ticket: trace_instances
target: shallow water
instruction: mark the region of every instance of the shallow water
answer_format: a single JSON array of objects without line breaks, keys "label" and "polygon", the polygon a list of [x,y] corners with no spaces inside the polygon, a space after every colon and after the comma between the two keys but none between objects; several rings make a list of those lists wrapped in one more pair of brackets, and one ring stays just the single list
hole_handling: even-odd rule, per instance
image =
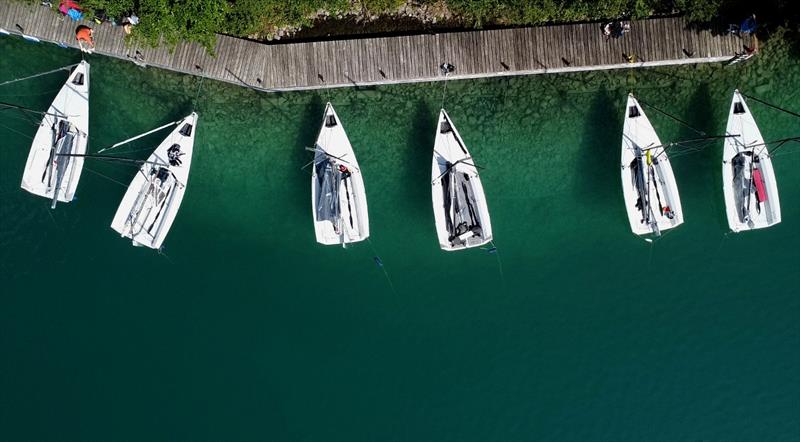
[{"label": "shallow water", "polygon": [[[87,161],[76,201],[49,210],[49,202],[18,189],[34,125],[20,112],[0,111],[0,373],[0,440],[120,440],[143,439],[228,440],[797,440],[800,433],[800,206],[800,146],[784,146],[774,161],[782,201],[783,223],[767,230],[727,236],[719,169],[722,143],[672,159],[687,222],[651,246],[630,233],[622,201],[618,163],[625,94],[631,89],[644,101],[712,135],[723,131],[734,87],[794,110],[800,109],[800,60],[775,43],[756,60],[743,66],[710,65],[449,82],[445,106],[482,169],[498,254],[475,250],[447,254],[438,249],[430,200],[430,162],[435,119],[442,102],[442,83],[272,94],[206,81],[198,97],[198,79],[92,56],[91,152],[189,113],[195,103],[200,116],[192,174],[182,207],[161,254],[132,246],[108,227],[135,168]],[[326,101],[333,101],[359,158],[369,199],[372,240],[345,249],[316,245],[311,220],[309,154]],[[79,53],[0,37],[0,81],[75,63]],[[0,88],[0,100],[45,110],[66,76],[57,74]],[[751,102],[765,139],[798,135],[798,119]],[[646,108],[663,142],[697,136],[675,120]],[[150,136],[119,151],[144,159],[159,140]]]}]

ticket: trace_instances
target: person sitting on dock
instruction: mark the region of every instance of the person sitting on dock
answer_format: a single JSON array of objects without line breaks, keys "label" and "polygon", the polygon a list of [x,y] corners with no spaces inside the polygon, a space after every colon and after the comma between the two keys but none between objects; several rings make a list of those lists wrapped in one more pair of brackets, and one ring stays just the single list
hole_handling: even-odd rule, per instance
[{"label": "person sitting on dock", "polygon": [[604,35],[606,40],[610,39],[611,34],[611,30],[612,22],[608,22],[602,26],[603,35]]},{"label": "person sitting on dock", "polygon": [[740,26],[739,32],[742,34],[753,34],[757,28],[756,16],[757,15],[753,14],[744,20]]},{"label": "person sitting on dock", "polygon": [[[85,52],[89,53],[93,52],[95,45],[93,38],[93,29],[85,25],[81,25],[76,28],[76,39],[81,50]],[[84,42],[88,46],[84,47]]]},{"label": "person sitting on dock", "polygon": [[137,25],[139,22],[139,17],[134,14],[130,14],[123,17],[122,22],[123,29],[126,34],[130,34],[133,26]]},{"label": "person sitting on dock", "polygon": [[743,49],[744,51],[740,54],[748,58],[749,58],[757,54],[759,50],[759,44],[758,40],[755,35],[752,35],[751,41],[751,45],[743,45]]},{"label": "person sitting on dock", "polygon": [[629,23],[624,23],[620,21],[607,22],[603,27],[603,33],[607,41],[610,37],[617,38],[621,38],[625,33],[630,32],[631,27]]},{"label": "person sitting on dock", "polygon": [[757,28],[756,15],[752,14],[744,20],[740,25],[734,24],[729,24],[728,32],[741,37],[745,35],[753,35]]},{"label": "person sitting on dock", "polygon": [[455,72],[455,66],[449,63],[442,63],[440,66],[440,70],[443,75],[446,76],[451,73]]}]

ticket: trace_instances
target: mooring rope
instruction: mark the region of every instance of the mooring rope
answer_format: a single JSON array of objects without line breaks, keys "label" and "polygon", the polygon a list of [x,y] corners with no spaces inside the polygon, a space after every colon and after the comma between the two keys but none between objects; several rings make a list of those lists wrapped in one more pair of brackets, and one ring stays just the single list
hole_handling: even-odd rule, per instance
[{"label": "mooring rope", "polygon": [[120,185],[126,188],[129,187],[128,184],[126,184],[112,178],[92,169],[85,165],[84,164],[84,169],[88,170],[88,171],[108,180],[115,183]]},{"label": "mooring rope", "polygon": [[205,79],[204,71],[203,70],[201,66],[197,65],[194,66],[201,72],[200,79],[197,90],[194,100],[193,105],[194,110],[196,110],[198,105],[198,101],[200,96],[203,83]]},{"label": "mooring rope", "polygon": [[41,92],[25,94],[10,94],[0,93],[0,97],[8,98],[13,97],[36,97],[48,95],[48,96],[54,94],[52,93],[57,92],[61,89],[60,88]]},{"label": "mooring rope", "polygon": [[799,118],[800,118],[800,114],[794,112],[780,107],[767,102],[755,97],[739,92],[744,96],[749,99],[756,101],[769,107]]},{"label": "mooring rope", "polygon": [[681,124],[702,136],[706,136],[707,134],[705,132],[695,128],[688,123],[660,109],[650,104],[643,101],[637,99],[638,102],[668,117]]},{"label": "mooring rope", "polygon": [[441,102],[440,109],[443,109],[446,97],[447,86],[448,82],[448,76],[447,78],[448,73],[443,74],[445,77],[443,87],[442,97]]},{"label": "mooring rope", "polygon": [[[3,116],[3,120],[9,120],[11,119],[21,121],[32,125],[35,127],[40,125],[40,122],[38,122],[26,113],[22,113],[21,116],[12,114]],[[9,109],[11,108],[0,108],[0,110]]]},{"label": "mooring rope", "polygon": [[487,253],[495,255],[497,261],[500,278],[504,289],[506,288],[506,282],[503,267],[498,248],[497,248],[492,240],[491,242],[490,240],[491,248],[487,249]]},{"label": "mooring rope", "polygon": [[0,127],[4,128],[17,134],[25,137],[31,140],[33,140],[33,137],[29,135],[16,130],[1,123],[0,122]]},{"label": "mooring rope", "polygon": [[50,74],[61,71],[61,70],[70,69],[78,65],[79,64],[73,64],[67,66],[61,67],[57,69],[33,75],[15,79],[10,80],[0,83],[0,86],[30,79]]},{"label": "mooring rope", "polygon": [[373,253],[373,258],[376,265],[382,270],[385,277],[393,294],[396,294],[396,291],[390,276],[377,251],[369,238],[367,238],[367,242],[369,245]]}]

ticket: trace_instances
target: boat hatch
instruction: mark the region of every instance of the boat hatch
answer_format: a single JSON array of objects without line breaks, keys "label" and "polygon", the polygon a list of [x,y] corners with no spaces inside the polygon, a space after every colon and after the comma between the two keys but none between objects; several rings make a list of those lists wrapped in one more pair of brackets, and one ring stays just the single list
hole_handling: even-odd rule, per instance
[{"label": "boat hatch", "polygon": [[328,115],[325,122],[325,126],[328,127],[333,127],[337,125],[336,119],[334,115]]},{"label": "boat hatch", "polygon": [[449,122],[445,121],[441,123],[440,129],[440,133],[448,133],[452,131],[452,128]]},{"label": "boat hatch", "polygon": [[189,137],[187,136],[191,136],[193,126],[187,122],[181,129],[179,133],[184,136]]},{"label": "boat hatch", "polygon": [[640,114],[638,106],[630,106],[629,108],[629,112],[628,114],[629,118],[635,118],[640,116],[642,114]]},{"label": "boat hatch", "polygon": [[740,102],[735,102],[734,105],[734,114],[742,114],[746,113],[743,104]]},{"label": "boat hatch", "polygon": [[84,74],[82,73],[78,73],[75,77],[72,82],[75,85],[82,86],[84,83]]}]

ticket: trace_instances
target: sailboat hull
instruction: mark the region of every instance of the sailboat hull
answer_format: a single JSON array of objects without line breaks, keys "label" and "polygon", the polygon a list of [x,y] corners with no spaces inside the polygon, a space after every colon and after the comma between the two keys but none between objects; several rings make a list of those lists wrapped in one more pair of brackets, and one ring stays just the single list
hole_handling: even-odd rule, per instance
[{"label": "sailboat hull", "polygon": [[736,90],[733,95],[726,132],[729,137],[725,138],[722,163],[723,192],[726,206],[726,215],[730,229],[735,232],[764,228],[780,223],[781,213],[777,182],[770,156],[759,129],[742,95]]},{"label": "sailboat hull", "polygon": [[71,73],[48,109],[34,137],[22,177],[21,187],[30,193],[61,202],[69,202],[73,200],[81,175],[84,158],[57,154],[84,155],[87,149],[89,128],[89,77],[90,65],[83,60]]},{"label": "sailboat hull", "polygon": [[459,133],[443,108],[439,116],[436,132],[431,172],[432,200],[435,224],[440,247],[446,251],[452,251],[481,246],[492,241],[492,227],[484,191],[478,171]]},{"label": "sailboat hull", "polygon": [[629,94],[626,107],[621,150],[621,173],[624,202],[631,229],[637,235],[658,235],[663,231],[676,227],[684,222],[682,208],[678,189],[669,159],[654,129],[636,99]]},{"label": "sailboat hull", "polygon": [[188,182],[198,118],[197,114],[193,113],[178,123],[175,129],[169,134],[149,157],[136,174],[126,192],[111,223],[111,228],[119,233],[123,237],[130,238],[135,246],[143,246],[155,249],[161,248],[179,210]]},{"label": "sailboat hull", "polygon": [[318,243],[326,245],[346,244],[366,240],[369,236],[369,222],[367,200],[361,171],[352,147],[339,118],[331,104],[327,103],[321,128],[316,142],[314,164],[311,181],[312,212],[316,239]]}]

